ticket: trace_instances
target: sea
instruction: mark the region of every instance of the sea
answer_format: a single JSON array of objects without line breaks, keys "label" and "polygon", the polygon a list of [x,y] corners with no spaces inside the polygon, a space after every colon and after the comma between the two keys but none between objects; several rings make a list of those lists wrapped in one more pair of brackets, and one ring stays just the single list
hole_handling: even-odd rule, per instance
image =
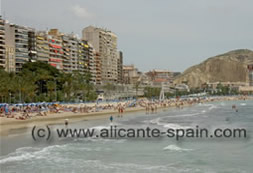
[{"label": "sea", "polygon": [[[97,120],[85,120],[80,122],[68,124],[68,128],[80,128],[107,129],[112,125],[117,125],[118,128],[135,129],[150,127],[152,129],[159,129],[162,131],[169,129],[186,129],[207,128],[211,133],[216,129],[245,129],[246,136],[218,137],[181,137],[178,139],[169,137],[165,134],[158,137],[147,137],[103,138],[98,137],[82,138],[73,138],[69,136],[65,138],[60,138],[54,136],[48,140],[44,140],[34,141],[31,134],[32,129],[21,129],[12,131],[10,135],[1,137],[0,168],[0,173],[11,172],[32,173],[36,172],[97,173],[186,173],[253,173],[253,142],[252,138],[253,126],[253,101],[245,100],[247,101],[235,101],[213,102],[199,104],[189,107],[185,107],[181,109],[175,108],[165,108],[153,114],[147,114],[144,112],[128,113],[119,118],[116,114],[111,124],[109,117]],[[58,128],[66,128],[63,123],[56,125],[49,125],[52,132]],[[236,110],[232,109],[232,105],[236,105]]]}]

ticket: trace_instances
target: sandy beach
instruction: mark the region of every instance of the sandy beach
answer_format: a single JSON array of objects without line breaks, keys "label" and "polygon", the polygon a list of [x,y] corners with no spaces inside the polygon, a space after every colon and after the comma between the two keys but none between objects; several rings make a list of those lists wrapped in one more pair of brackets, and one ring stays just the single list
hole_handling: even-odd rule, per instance
[{"label": "sandy beach", "polygon": [[[67,120],[68,118],[69,123],[92,120],[97,119],[102,119],[109,118],[109,116],[114,115],[118,115],[118,111],[114,109],[110,109],[108,110],[103,110],[100,112],[95,112],[81,113],[79,112],[75,113],[71,112],[53,113],[48,114],[50,115],[44,116],[35,116],[29,119],[24,120],[20,120],[12,118],[0,117],[0,136],[7,136],[13,132],[14,130],[16,134],[19,129],[21,133],[23,131],[22,130],[30,128],[34,126],[34,125],[39,126],[51,125],[56,124],[63,124],[66,118]],[[251,97],[243,98],[245,97],[232,96],[229,96],[225,97],[220,97],[202,100],[201,99],[201,103],[209,102],[222,101],[229,101],[247,99],[252,99]],[[141,111],[146,111],[145,107],[138,106],[136,107],[131,107],[125,108],[124,113],[124,115],[128,115],[126,114],[129,113]],[[165,107],[160,105],[157,106],[157,111],[170,108],[175,108],[177,104],[173,103],[168,106]],[[183,106],[192,106],[196,104],[197,104],[197,102],[193,104],[188,104],[187,102],[183,104],[185,105]]]},{"label": "sandy beach", "polygon": [[[30,119],[25,120],[9,119],[11,118],[0,117],[0,135],[8,135],[13,130],[28,128],[29,128],[35,125],[40,126],[52,124],[63,124],[65,119],[69,119],[69,123],[70,123],[87,120],[100,119],[107,118],[111,115],[115,115],[118,114],[118,111],[106,110],[101,112],[81,113],[72,113],[68,112],[51,114],[47,116],[40,116],[34,117]],[[124,111],[127,113],[132,112],[145,111],[145,108],[139,107],[135,108],[129,108]]]}]

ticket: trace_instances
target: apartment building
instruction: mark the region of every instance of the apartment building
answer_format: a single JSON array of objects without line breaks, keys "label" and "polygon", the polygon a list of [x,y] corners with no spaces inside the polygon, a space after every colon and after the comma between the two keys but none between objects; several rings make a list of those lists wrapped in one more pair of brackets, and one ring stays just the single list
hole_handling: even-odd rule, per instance
[{"label": "apartment building", "polygon": [[37,56],[36,45],[36,36],[35,29],[30,29],[28,32],[28,52],[29,50],[28,54],[31,62],[32,61],[33,62],[37,60]]},{"label": "apartment building", "polygon": [[96,84],[101,84],[101,78],[102,80],[101,75],[101,61],[100,54],[94,50],[94,53],[93,53],[95,61],[96,67]]},{"label": "apartment building", "polygon": [[123,55],[122,51],[118,51],[117,67],[118,72],[116,73],[118,74],[117,81],[119,83],[123,83]]},{"label": "apartment building", "polygon": [[117,51],[117,36],[113,33],[104,29],[91,26],[84,28],[82,32],[82,38],[92,44],[96,52],[100,53],[101,63],[101,73],[102,83],[115,82],[117,82],[118,78],[118,71],[117,66],[118,68],[117,60],[118,56]]},{"label": "apartment building", "polygon": [[15,72],[16,70],[16,61],[15,54],[16,56],[15,49],[15,27],[11,24],[6,22],[4,28],[5,26],[5,58],[6,62],[5,63],[6,65],[5,70],[8,72]]},{"label": "apartment building", "polygon": [[49,54],[49,62],[50,64],[67,73],[71,73],[75,71],[79,71],[79,72],[83,73],[87,72],[92,64],[91,60],[89,65],[89,58],[93,57],[92,53],[90,53],[90,47],[86,41],[83,41],[73,34],[64,34],[59,32],[58,29],[51,29],[48,33],[49,49],[50,53]]},{"label": "apartment building", "polygon": [[151,80],[156,83],[168,82],[172,82],[171,81],[173,77],[173,73],[168,70],[155,69],[146,73],[147,76],[150,77]]},{"label": "apartment building", "polygon": [[66,72],[70,73],[74,71],[78,71],[83,72],[83,69],[80,68],[81,63],[80,60],[82,60],[78,57],[82,54],[81,53],[79,49],[80,45],[80,42],[75,35],[71,34],[67,35],[68,34],[62,34],[62,38],[63,54],[63,71]]},{"label": "apartment building", "polygon": [[4,24],[5,26],[5,21],[3,20],[1,16],[0,17],[0,68],[1,68],[5,69],[6,67],[5,52],[5,29]]},{"label": "apartment building", "polygon": [[133,65],[124,65],[123,68],[123,83],[128,84],[133,84],[139,79],[140,75],[138,69]]},{"label": "apartment building", "polygon": [[28,31],[31,29],[24,26],[16,25],[10,26],[15,28],[15,60],[16,72],[17,72],[21,71],[23,64],[24,64],[29,61],[29,56],[28,35]]},{"label": "apartment building", "polygon": [[36,60],[41,61],[47,63],[49,62],[49,48],[48,37],[47,32],[43,31],[40,31],[36,32],[36,49],[37,55]]},{"label": "apartment building", "polygon": [[96,83],[96,61],[94,56],[95,51],[93,47],[90,43],[88,43],[89,47],[89,58],[88,56],[89,61],[88,65],[90,74],[91,74],[91,80],[95,85]]},{"label": "apartment building", "polygon": [[49,51],[49,64],[55,67],[59,70],[63,70],[63,53],[62,42],[61,35],[58,30],[59,29],[51,29],[48,33]]},{"label": "apartment building", "polygon": [[91,81],[95,84],[100,84],[109,82],[114,83],[122,83],[123,79],[123,53],[117,51],[117,36],[113,33],[104,29],[92,27],[93,26],[88,27],[83,30],[83,39],[79,39],[75,34],[64,34],[59,32],[58,29],[52,29],[48,31],[37,31],[34,29],[27,27],[9,23],[0,18],[0,66],[9,72],[17,72],[21,71],[23,64],[29,61],[33,62],[37,61],[41,61],[49,64],[64,72],[71,73],[75,71],[78,71],[84,74],[88,72],[91,74]]},{"label": "apartment building", "polygon": [[78,43],[77,48],[78,49],[77,54],[77,68],[80,73],[85,74],[83,73],[87,72],[87,65],[86,67],[87,61],[87,51],[85,50],[84,45],[80,39],[78,39]]}]

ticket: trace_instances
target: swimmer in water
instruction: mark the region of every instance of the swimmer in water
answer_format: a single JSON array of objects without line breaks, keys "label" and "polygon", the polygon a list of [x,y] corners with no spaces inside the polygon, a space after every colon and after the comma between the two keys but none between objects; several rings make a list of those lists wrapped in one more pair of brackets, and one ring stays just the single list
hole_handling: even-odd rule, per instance
[{"label": "swimmer in water", "polygon": [[113,116],[109,116],[111,117],[109,118],[112,123],[113,120]]},{"label": "swimmer in water", "polygon": [[65,125],[67,128],[68,124],[68,119],[65,119]]},{"label": "swimmer in water", "polygon": [[236,109],[236,105],[232,105],[232,109]]}]

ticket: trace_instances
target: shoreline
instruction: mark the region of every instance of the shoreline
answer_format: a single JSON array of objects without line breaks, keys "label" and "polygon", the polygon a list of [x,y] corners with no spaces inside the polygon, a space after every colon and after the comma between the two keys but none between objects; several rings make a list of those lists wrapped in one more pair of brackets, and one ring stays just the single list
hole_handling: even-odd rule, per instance
[{"label": "shoreline", "polygon": [[[11,131],[21,129],[27,129],[33,127],[34,125],[38,126],[49,125],[64,124],[64,119],[69,119],[69,123],[73,123],[81,121],[86,121],[107,118],[111,115],[117,115],[118,111],[111,110],[107,110],[105,111],[100,112],[80,113],[70,113],[70,112],[58,114],[57,113],[48,115],[48,116],[33,117],[32,119],[22,120],[11,119],[0,117],[0,137],[3,136],[7,136],[12,133],[11,132]],[[135,112],[141,112],[145,111],[145,108],[139,107],[135,108],[129,108],[125,110],[124,115]]]},{"label": "shoreline", "polygon": [[[73,123],[82,121],[86,121],[93,120],[109,118],[110,115],[117,115],[119,111],[115,110],[107,110],[99,112],[81,113],[72,113],[68,112],[62,113],[57,113],[51,114],[47,116],[41,116],[33,117],[32,119],[22,120],[11,119],[3,117],[0,117],[0,137],[3,136],[7,136],[14,133],[13,131],[15,131],[15,133],[22,133],[24,129],[28,129],[31,128],[36,125],[37,126],[53,125],[60,124],[64,124],[64,119],[69,119],[69,123]],[[222,98],[211,100],[207,100],[202,103],[205,103],[227,101],[233,101],[244,100],[239,97],[229,96],[227,96]],[[124,112],[124,116],[130,113],[139,112],[144,112],[147,110],[143,107],[134,107],[132,108],[126,108]],[[158,111],[164,110],[168,110],[172,108],[175,109],[177,105],[172,105],[165,107],[159,106],[157,110]],[[184,107],[194,106],[198,103],[190,105],[191,104],[185,104]],[[253,98],[252,97],[249,97],[245,100],[252,100]],[[20,132],[16,131],[20,130]]]}]

